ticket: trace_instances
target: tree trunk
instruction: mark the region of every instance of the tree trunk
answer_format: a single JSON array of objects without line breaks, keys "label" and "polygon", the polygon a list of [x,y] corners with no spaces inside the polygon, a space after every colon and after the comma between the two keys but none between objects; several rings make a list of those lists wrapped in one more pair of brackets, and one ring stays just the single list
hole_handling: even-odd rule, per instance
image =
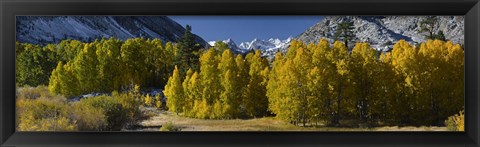
[{"label": "tree trunk", "polygon": [[337,109],[334,122],[335,124],[339,124],[341,105],[340,102],[341,104],[341,98],[342,90],[343,86],[339,86],[338,90],[337,101]]}]

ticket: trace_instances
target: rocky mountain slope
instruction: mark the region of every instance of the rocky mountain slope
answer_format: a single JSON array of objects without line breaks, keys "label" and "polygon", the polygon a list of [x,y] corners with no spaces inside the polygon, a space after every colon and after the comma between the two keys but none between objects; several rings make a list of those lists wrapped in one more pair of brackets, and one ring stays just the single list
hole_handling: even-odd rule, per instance
[{"label": "rocky mountain slope", "polygon": [[[240,53],[245,53],[252,49],[262,51],[262,55],[271,59],[273,58],[277,50],[285,53],[289,46],[291,41],[294,39],[308,43],[316,43],[322,38],[328,39],[332,44],[334,36],[338,24],[344,21],[354,21],[353,32],[355,35],[354,42],[369,42],[372,47],[380,51],[389,51],[393,48],[393,44],[402,39],[407,41],[414,45],[418,43],[426,41],[425,37],[426,33],[420,33],[420,22],[427,18],[424,16],[327,16],[322,20],[294,38],[291,37],[287,39],[283,40],[273,38],[268,40],[255,39],[249,42],[243,42],[238,45],[230,39],[222,41],[229,45],[231,49]],[[433,32],[443,31],[447,40],[450,40],[458,44],[464,44],[464,16],[436,16],[438,19],[438,26]],[[350,48],[355,44],[349,44]]]},{"label": "rocky mountain slope", "polygon": [[[108,38],[113,37],[123,40],[130,38],[142,37],[147,38],[158,38],[164,41],[169,41],[173,42],[182,37],[185,30],[180,24],[165,16],[16,16],[16,37],[17,41],[38,44],[57,43],[61,40],[68,39],[75,39],[88,42],[104,37]],[[195,41],[204,46],[208,45],[207,42],[200,37],[195,35]]]},{"label": "rocky mountain slope", "polygon": [[[356,37],[353,41],[369,42],[372,46],[374,48],[381,51],[389,51],[393,46],[389,42],[394,43],[401,39],[403,39],[413,44],[425,41],[424,37],[425,33],[420,33],[420,22],[426,18],[425,16],[328,16],[299,35],[296,39],[307,43],[316,42],[322,38],[328,38],[332,41],[333,36],[338,24],[344,21],[353,21],[354,25],[353,31]],[[464,16],[436,16],[438,19],[438,26],[434,32],[443,31],[447,40],[451,40],[455,43],[464,44]]]}]

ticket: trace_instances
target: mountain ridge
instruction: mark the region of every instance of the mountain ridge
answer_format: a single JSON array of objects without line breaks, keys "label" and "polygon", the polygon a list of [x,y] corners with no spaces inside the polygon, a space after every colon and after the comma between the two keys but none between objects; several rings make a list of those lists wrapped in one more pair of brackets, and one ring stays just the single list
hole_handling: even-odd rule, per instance
[{"label": "mountain ridge", "polygon": [[[322,20],[306,30],[295,38],[306,43],[317,43],[322,38],[328,38],[330,42],[333,42],[333,36],[338,24],[345,21],[352,21],[354,25],[353,33],[355,34],[354,42],[366,42],[370,43],[372,47],[380,51],[388,51],[392,49],[393,45],[385,45],[385,43],[390,42],[394,43],[402,39],[412,44],[414,44],[426,41],[424,37],[425,33],[420,33],[420,24],[427,16],[350,16],[327,16]],[[435,34],[438,31],[443,31],[447,40],[451,40],[453,43],[464,44],[464,16],[435,16],[438,20],[438,26],[434,30]]]},{"label": "mountain ridge", "polygon": [[[16,16],[16,37],[17,41],[25,43],[40,44],[57,43],[61,40],[68,39],[74,39],[86,42],[91,42],[96,39],[104,37],[108,38],[113,37],[123,40],[134,38],[142,37],[151,39],[158,38],[166,42],[174,42],[181,38],[185,32],[185,28],[173,20],[165,16]],[[194,35],[196,42],[205,47],[208,46],[207,42],[202,38],[196,35]]]},{"label": "mountain ridge", "polygon": [[[247,53],[252,50],[259,50],[262,52],[262,56],[265,56],[269,58],[272,58],[271,54],[275,54],[278,51],[286,52],[287,48],[288,48],[290,43],[293,39],[293,37],[289,37],[289,38],[282,40],[278,38],[271,38],[267,40],[264,40],[256,38],[249,42],[241,42],[238,46],[233,39],[229,38],[226,40],[221,41],[225,43],[230,47],[230,49],[234,52],[243,54]],[[214,46],[215,41],[209,41],[209,45]]]},{"label": "mountain ridge", "polygon": [[[334,34],[338,24],[345,21],[352,21],[354,25],[353,33],[355,34],[354,42],[366,42],[370,43],[371,47],[379,51],[387,52],[391,50],[395,42],[403,39],[413,45],[426,41],[425,37],[426,33],[420,33],[420,22],[426,18],[426,16],[342,16],[328,16],[304,31],[294,38],[290,37],[288,42],[283,42],[284,44],[280,47],[272,47],[272,41],[277,41],[273,38],[267,40],[261,40],[256,38],[249,42],[241,42],[238,46],[230,45],[234,50],[241,49],[249,50],[254,49],[258,49],[262,51],[262,55],[271,59],[274,57],[277,50],[285,53],[292,39],[295,39],[307,43],[317,43],[321,39],[327,39],[330,43],[334,42]],[[451,40],[453,43],[460,44],[464,44],[464,16],[436,16],[438,19],[438,27],[434,29],[434,32],[443,31],[447,40]],[[349,44],[349,48],[353,48],[354,44]]]}]

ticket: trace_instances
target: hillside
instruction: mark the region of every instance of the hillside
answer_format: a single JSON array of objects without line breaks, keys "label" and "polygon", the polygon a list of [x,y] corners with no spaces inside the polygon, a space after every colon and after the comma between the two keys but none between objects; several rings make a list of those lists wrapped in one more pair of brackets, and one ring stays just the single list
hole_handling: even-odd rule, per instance
[{"label": "hillside", "polygon": [[[322,38],[329,38],[333,41],[332,39],[338,24],[344,21],[353,21],[354,25],[353,33],[356,35],[354,42],[369,42],[373,48],[382,51],[389,51],[393,46],[385,43],[390,42],[394,43],[399,40],[403,39],[413,44],[426,41],[424,37],[425,34],[419,32],[420,28],[420,22],[425,19],[425,17],[397,16],[329,16],[324,19],[300,34],[296,39],[307,43],[316,42]],[[434,32],[443,31],[447,40],[451,40],[455,43],[464,44],[464,16],[437,16],[438,20],[438,26]]]},{"label": "hillside", "polygon": [[[86,42],[90,42],[103,37],[114,37],[123,40],[130,38],[142,37],[151,39],[158,38],[164,41],[168,41],[173,42],[182,37],[186,29],[179,24],[166,16],[16,16],[16,26],[17,32],[16,37],[17,41],[26,43],[39,44],[57,43],[62,40],[67,39],[71,39],[80,40]],[[195,34],[195,41],[204,46],[209,45],[200,37]]]}]

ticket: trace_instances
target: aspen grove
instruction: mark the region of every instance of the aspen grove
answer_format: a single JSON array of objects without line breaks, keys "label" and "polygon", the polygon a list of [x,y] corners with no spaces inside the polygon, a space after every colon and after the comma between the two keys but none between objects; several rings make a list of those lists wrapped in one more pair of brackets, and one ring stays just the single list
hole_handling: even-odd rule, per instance
[{"label": "aspen grove", "polygon": [[[137,85],[136,90],[159,87],[165,91],[167,109],[182,116],[205,119],[229,119],[273,116],[284,121],[303,126],[321,123],[332,125],[341,125],[343,120],[372,124],[442,125],[444,120],[462,110],[464,105],[464,51],[461,46],[448,41],[430,40],[415,46],[403,40],[397,41],[390,52],[380,52],[374,49],[367,43],[358,42],[350,49],[341,41],[330,42],[325,39],[320,40],[317,44],[307,44],[293,40],[286,53],[277,52],[272,62],[262,56],[259,50],[243,54],[233,54],[224,43],[220,42],[208,49],[198,49],[198,45],[187,43],[175,43],[139,38],[128,39],[124,41],[112,38],[106,38],[89,43],[72,40],[66,40],[59,43],[41,46],[24,43],[17,43],[17,86],[28,86],[48,85],[48,89],[52,94],[64,96],[68,98],[92,92],[102,92],[125,91]],[[157,98],[147,95],[143,100],[137,95],[134,101],[136,105],[157,106],[161,105]],[[121,104],[132,113],[124,116],[134,116],[137,110],[126,104]],[[103,121],[115,121],[107,116]],[[61,121],[67,121],[63,116]]]}]

